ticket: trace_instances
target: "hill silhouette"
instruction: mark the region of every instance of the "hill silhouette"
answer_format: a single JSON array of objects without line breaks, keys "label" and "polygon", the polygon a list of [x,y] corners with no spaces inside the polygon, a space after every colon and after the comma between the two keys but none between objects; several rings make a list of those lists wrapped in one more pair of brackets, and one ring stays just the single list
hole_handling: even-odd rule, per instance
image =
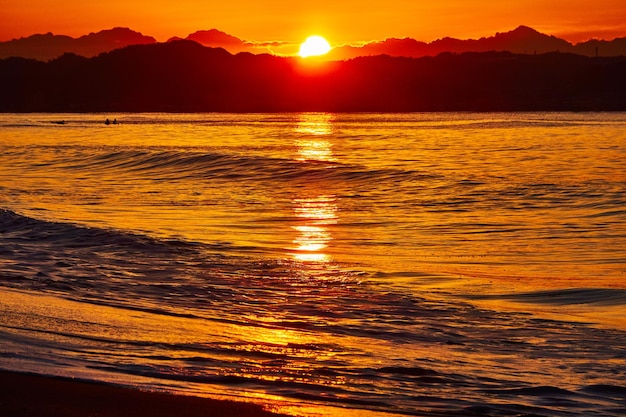
[{"label": "hill silhouette", "polygon": [[341,46],[334,49],[330,56],[335,59],[347,59],[362,56],[372,56],[386,54],[393,56],[415,57],[434,56],[446,52],[460,53],[467,52],[497,52],[504,51],[521,54],[541,54],[551,52],[563,52],[591,56],[619,56],[626,55],[626,38],[618,38],[611,41],[592,40],[574,45],[560,38],[543,34],[527,26],[520,26],[513,30],[474,40],[475,39],[462,40],[448,37],[436,40],[430,43],[420,42],[410,38],[399,39],[392,38],[381,41],[368,43],[359,47],[351,46]]},{"label": "hill silhouette", "polygon": [[346,61],[328,62],[243,53],[233,55],[221,48],[208,48],[191,41],[174,41],[166,43],[130,46],[87,59],[70,53],[47,63],[20,58],[0,59],[0,112],[96,112],[153,111],[187,112],[372,111],[513,111],[548,110],[626,110],[626,57],[594,58],[562,53],[528,55],[499,52],[454,54],[446,52],[435,57],[407,58],[385,56],[361,57]]},{"label": "hill silhouette", "polygon": [[15,57],[31,58],[45,61],[56,58],[66,53],[72,53],[87,57],[91,57],[109,51],[130,45],[157,43],[154,38],[126,28],[113,28],[75,38],[62,35],[55,35],[51,33],[34,35],[27,37],[0,43],[0,58]]},{"label": "hill silhouette", "polygon": [[[520,26],[513,30],[478,39],[461,40],[447,37],[428,43],[409,38],[400,39],[392,38],[381,41],[370,42],[359,46],[348,45],[335,47],[325,59],[332,60],[344,60],[361,56],[389,55],[393,56],[412,57],[435,56],[444,52],[452,52],[456,53],[473,52],[506,51],[521,54],[539,54],[551,52],[564,52],[590,56],[619,56],[626,55],[626,38],[618,38],[610,41],[600,40],[592,40],[574,45],[562,39],[544,34],[525,26]],[[75,39],[67,36],[48,34],[36,35],[0,43],[0,58],[15,57],[31,58],[45,61],[56,58],[66,53],[72,53],[86,57],[90,57],[128,45],[157,43],[154,38],[125,28],[115,28],[79,37]],[[249,42],[215,29],[197,31],[185,37],[185,40],[192,40],[206,46],[223,48],[232,53],[247,52],[255,53],[268,51],[261,46],[274,44]],[[172,37],[170,41],[184,39],[180,37]]]},{"label": "hill silhouette", "polygon": [[[214,29],[208,30],[201,30],[188,35],[184,40],[189,40],[194,41],[204,46],[213,47],[220,47],[225,49],[232,53],[234,53],[250,51],[250,45],[244,41],[238,38],[221,31]],[[184,39],[174,37],[168,40],[168,42],[178,40],[182,40]]]}]

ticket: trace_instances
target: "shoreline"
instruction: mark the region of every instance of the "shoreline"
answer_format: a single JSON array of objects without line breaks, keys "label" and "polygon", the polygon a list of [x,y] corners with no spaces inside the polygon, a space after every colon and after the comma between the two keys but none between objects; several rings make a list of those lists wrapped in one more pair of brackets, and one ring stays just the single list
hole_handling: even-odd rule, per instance
[{"label": "shoreline", "polygon": [[0,415],[16,417],[32,417],[36,416],[57,417],[168,417],[172,416],[183,417],[198,417],[202,416],[223,417],[237,416],[248,417],[282,417],[287,415],[271,412],[259,404],[197,397],[158,392],[150,392],[98,382],[0,370]]}]

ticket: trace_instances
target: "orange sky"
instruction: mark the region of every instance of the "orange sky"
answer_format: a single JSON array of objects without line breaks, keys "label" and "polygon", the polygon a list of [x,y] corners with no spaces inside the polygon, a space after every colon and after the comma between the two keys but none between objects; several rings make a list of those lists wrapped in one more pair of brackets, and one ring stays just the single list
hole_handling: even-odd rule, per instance
[{"label": "orange sky", "polygon": [[622,0],[473,0],[434,0],[430,1],[408,0],[394,0],[370,2],[363,0],[311,0],[307,1],[279,0],[212,1],[208,0],[110,0],[96,1],[74,0],[0,0],[0,40],[4,41],[37,33],[52,32],[76,37],[88,33],[119,26],[130,28],[164,41],[173,36],[185,36],[194,31],[215,28],[248,41],[280,41],[299,42],[312,33],[322,34],[334,45],[363,41],[380,40],[390,37],[411,37],[425,42],[446,36],[464,39],[490,36],[497,32],[509,31],[522,24],[576,42],[593,37],[607,39],[626,36],[626,2]]}]

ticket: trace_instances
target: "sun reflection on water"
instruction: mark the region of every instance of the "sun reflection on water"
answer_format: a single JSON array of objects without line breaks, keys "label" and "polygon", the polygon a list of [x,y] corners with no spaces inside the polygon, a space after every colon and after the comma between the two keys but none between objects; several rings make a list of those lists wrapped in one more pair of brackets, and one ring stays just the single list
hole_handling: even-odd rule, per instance
[{"label": "sun reflection on water", "polygon": [[298,121],[295,131],[305,137],[296,140],[297,150],[298,154],[296,158],[301,161],[334,161],[331,142],[323,137],[333,133],[334,129],[333,125],[334,115],[325,113],[306,113],[300,115]]},{"label": "sun reflection on water", "polygon": [[296,129],[295,129],[297,133],[309,134],[319,136],[330,135],[333,131],[333,127],[334,115],[329,113],[304,113],[299,115],[298,123]]},{"label": "sun reflection on water", "polygon": [[[293,199],[294,213],[298,223],[291,227],[298,232],[293,241],[294,246],[292,255],[296,260],[308,262],[327,262],[331,259],[326,250],[333,239],[328,226],[338,222],[336,196],[323,193],[310,192],[306,197],[298,197]],[[331,142],[325,137],[334,132],[333,121],[334,115],[326,113],[305,113],[300,115],[295,131],[304,137],[295,141],[297,152],[295,159],[299,161],[318,161],[327,162],[334,161]],[[311,184],[312,188],[319,189],[320,184]]]},{"label": "sun reflection on water", "polygon": [[299,140],[296,142],[299,151],[298,160],[301,161],[334,161],[330,142],[325,140]]},{"label": "sun reflection on water", "polygon": [[329,262],[330,256],[324,252],[333,238],[329,230],[328,226],[337,223],[337,209],[335,196],[330,195],[328,196],[323,195],[311,198],[294,199],[294,207],[295,215],[300,223],[291,227],[299,233],[293,241],[295,248],[294,258],[301,261]]}]

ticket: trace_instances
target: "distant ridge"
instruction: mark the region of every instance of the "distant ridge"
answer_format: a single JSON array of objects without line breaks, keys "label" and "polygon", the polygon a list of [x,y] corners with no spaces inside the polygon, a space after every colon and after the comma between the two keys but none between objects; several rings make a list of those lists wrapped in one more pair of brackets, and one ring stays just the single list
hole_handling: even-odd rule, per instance
[{"label": "distant ridge", "polygon": [[[376,41],[357,46],[349,45],[335,47],[325,58],[331,60],[342,60],[365,56],[383,55],[409,57],[435,56],[445,52],[459,53],[472,52],[506,51],[518,54],[540,54],[550,52],[567,52],[591,57],[626,56],[626,37],[610,40],[591,40],[577,44],[573,44],[554,36],[543,34],[527,26],[520,26],[513,30],[478,39],[463,40],[447,37],[428,43],[409,38],[391,38],[381,41]],[[135,44],[146,44],[157,43],[154,38],[126,28],[114,28],[76,38],[61,35],[41,34],[4,42],[0,42],[0,58],[21,57],[47,61],[68,53],[90,57],[122,47]],[[183,38],[210,47],[221,47],[232,53],[246,52],[255,53],[259,52],[254,43],[236,37],[215,29],[197,31]],[[184,39],[179,37],[173,37],[168,42]]]},{"label": "distant ridge", "polygon": [[[190,40],[198,43],[204,46],[213,47],[220,47],[225,49],[232,53],[236,53],[246,51],[249,49],[249,44],[238,38],[216,29],[212,29],[206,30],[197,31],[187,36],[184,40]],[[183,40],[180,38],[175,37],[169,39],[168,42],[176,40]]]},{"label": "distant ridge", "polygon": [[588,56],[626,56],[626,38],[618,38],[611,41],[593,40],[574,45],[560,38],[543,34],[527,26],[520,26],[510,32],[497,33],[493,36],[477,39],[461,40],[447,37],[428,43],[420,42],[410,38],[399,39],[393,38],[378,42],[373,42],[360,46],[341,46],[333,49],[331,57],[335,59],[348,59],[360,56],[372,56],[384,54],[394,56],[414,57],[433,56],[446,52],[453,53],[503,51],[521,54],[540,54],[550,52],[565,52]]},{"label": "distant ridge", "polygon": [[517,54],[506,52],[443,53],[433,57],[410,58],[382,55],[308,65],[300,59],[248,53],[231,54],[222,48],[205,47],[193,41],[182,40],[173,42],[129,46],[89,58],[68,54],[46,63],[31,59],[17,58],[0,59],[0,112],[289,112],[312,111],[355,112],[473,111],[626,111],[626,57],[586,57],[569,53]]},{"label": "distant ridge", "polygon": [[91,57],[99,54],[130,45],[156,43],[156,39],[127,28],[116,27],[112,29],[104,30],[75,38],[63,35],[55,35],[51,33],[34,35],[27,37],[0,43],[0,58],[15,57],[20,57],[47,61],[58,57],[66,53],[71,53],[86,57]]}]

